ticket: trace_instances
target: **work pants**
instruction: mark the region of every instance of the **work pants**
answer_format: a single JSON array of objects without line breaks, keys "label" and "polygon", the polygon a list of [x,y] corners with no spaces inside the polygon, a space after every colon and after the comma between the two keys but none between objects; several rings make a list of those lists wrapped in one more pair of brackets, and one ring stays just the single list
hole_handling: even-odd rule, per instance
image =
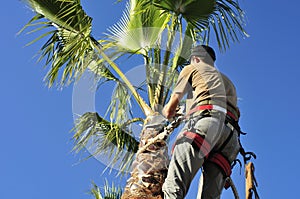
[{"label": "work pants", "polygon": [[[207,154],[197,147],[189,140],[184,140],[183,132],[191,131],[191,128],[196,133],[204,137],[206,142],[210,143],[211,147],[210,153],[216,152],[222,146],[222,153],[229,161],[230,163],[235,160],[240,148],[239,141],[238,132],[229,128],[225,123],[224,120],[217,117],[204,117],[197,121],[193,120],[187,122],[177,138],[177,143],[175,146],[169,167],[167,177],[163,186],[164,199],[183,199],[186,195],[189,189],[191,183],[198,170],[205,164],[200,181],[197,199],[219,199],[225,183],[225,178],[221,170],[213,163],[205,161],[205,156],[208,157],[208,154]],[[225,141],[229,136],[233,130],[233,135],[224,148],[222,145]],[[180,140],[184,141],[179,142]]]}]

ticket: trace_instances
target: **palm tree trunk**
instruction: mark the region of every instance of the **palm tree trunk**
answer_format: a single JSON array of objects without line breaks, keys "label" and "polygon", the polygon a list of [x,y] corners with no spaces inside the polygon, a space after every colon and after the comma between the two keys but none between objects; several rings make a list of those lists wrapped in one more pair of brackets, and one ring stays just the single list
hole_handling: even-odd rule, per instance
[{"label": "palm tree trunk", "polygon": [[[167,174],[167,170],[169,162],[168,149],[167,144],[165,140],[161,140],[149,146],[146,150],[142,152],[137,154],[136,158],[132,165],[132,169],[131,176],[128,180],[123,194],[121,199],[163,199],[162,188],[163,184]],[[147,117],[144,127],[141,134],[141,138],[139,148],[143,147],[144,145],[148,143],[149,139],[153,138],[157,135],[163,130],[164,126],[165,120],[162,116],[157,114]]]}]

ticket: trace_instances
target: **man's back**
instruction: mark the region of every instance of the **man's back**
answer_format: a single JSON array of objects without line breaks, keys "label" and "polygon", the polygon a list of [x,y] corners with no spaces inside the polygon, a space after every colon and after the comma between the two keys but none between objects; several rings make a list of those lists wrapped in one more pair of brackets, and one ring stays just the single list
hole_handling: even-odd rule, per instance
[{"label": "man's back", "polygon": [[214,66],[202,62],[195,64],[186,66],[181,72],[176,86],[174,92],[181,92],[188,93],[188,111],[190,107],[194,107],[202,103],[219,105],[225,108],[229,106],[238,114],[236,89],[230,79],[226,76],[218,71]]}]

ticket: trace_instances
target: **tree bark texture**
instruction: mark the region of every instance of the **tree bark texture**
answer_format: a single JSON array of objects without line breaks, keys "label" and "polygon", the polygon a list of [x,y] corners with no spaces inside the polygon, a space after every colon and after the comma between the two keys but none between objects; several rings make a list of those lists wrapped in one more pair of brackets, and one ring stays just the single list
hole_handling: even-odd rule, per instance
[{"label": "tree bark texture", "polygon": [[[132,165],[132,169],[131,176],[128,180],[123,194],[121,199],[163,199],[162,186],[166,177],[169,163],[168,149],[167,144],[165,140],[160,140],[152,144],[143,151],[137,154],[134,161]],[[158,115],[154,115],[147,118],[144,125],[141,135],[139,149],[147,144],[149,140],[161,133],[164,127],[165,120],[162,116]]]}]

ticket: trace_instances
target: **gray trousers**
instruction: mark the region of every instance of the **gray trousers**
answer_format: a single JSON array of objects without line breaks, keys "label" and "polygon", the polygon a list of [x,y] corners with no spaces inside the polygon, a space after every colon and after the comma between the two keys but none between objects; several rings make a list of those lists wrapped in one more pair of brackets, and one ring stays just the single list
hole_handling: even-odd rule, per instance
[{"label": "gray trousers", "polygon": [[[164,199],[183,199],[186,195],[189,189],[191,182],[198,171],[203,165],[205,160],[204,159],[205,154],[195,147],[188,141],[180,142],[175,146],[169,167],[167,177],[163,185]],[[232,130],[227,126],[225,124],[223,119],[212,117],[206,117],[196,121],[192,121],[187,123],[179,134],[177,139],[182,138],[184,132],[191,130],[191,124],[194,131],[204,137],[207,142],[211,144],[211,151],[209,152],[217,151],[228,137]],[[202,171],[201,179],[200,180],[197,199],[219,199],[221,195],[225,182],[224,176],[221,170],[213,163],[205,162],[205,167]],[[240,148],[238,133],[235,129],[233,135],[229,142],[221,151],[224,156],[228,159],[230,163],[236,158]]]}]

